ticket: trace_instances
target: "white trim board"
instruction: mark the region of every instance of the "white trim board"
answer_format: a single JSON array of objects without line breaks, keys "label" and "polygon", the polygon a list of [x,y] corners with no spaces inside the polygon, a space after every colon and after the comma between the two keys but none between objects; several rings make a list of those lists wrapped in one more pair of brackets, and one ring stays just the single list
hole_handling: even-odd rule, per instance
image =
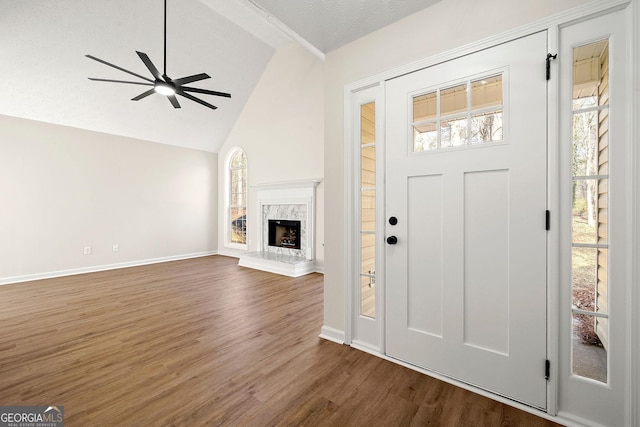
[{"label": "white trim board", "polygon": [[299,34],[252,0],[244,0],[245,4],[252,6],[255,13],[261,16],[265,21],[304,48],[323,62],[325,58],[325,54]]},{"label": "white trim board", "polygon": [[249,186],[258,190],[272,190],[304,188],[315,188],[323,181],[320,179],[311,179],[307,180],[287,181],[278,182],[262,183]]},{"label": "white trim board", "polygon": [[217,255],[218,251],[202,252],[141,260],[111,264],[86,267],[74,269],[63,270],[33,274],[12,277],[0,278],[0,285],[14,284],[26,282],[81,274],[97,272],[132,267],[147,265],[166,262],[182,260],[208,256]]},{"label": "white trim board", "polygon": [[221,255],[236,258],[240,258],[240,257],[248,252],[247,250],[243,250],[224,247],[226,248],[219,249],[217,252],[218,255]]},{"label": "white trim board", "polygon": [[[632,195],[631,205],[634,216],[631,222],[632,226],[631,235],[631,256],[632,262],[631,283],[636,285],[631,288],[631,300],[636,309],[640,307],[640,265],[637,261],[640,257],[640,147],[638,143],[640,139],[640,121],[632,120],[631,140],[636,142],[631,144],[631,152],[633,164],[631,168],[632,180],[631,188],[635,191]],[[632,335],[630,347],[635,360],[631,356],[631,373],[632,382],[629,397],[632,410],[630,424],[640,426],[640,362],[638,358],[640,354],[640,314],[639,310],[631,310],[631,331],[636,332]],[[632,5],[631,39],[632,49],[630,61],[632,81],[632,113],[637,115],[640,111],[640,47],[632,45],[640,41],[640,1],[635,1]]]},{"label": "white trim board", "polygon": [[319,337],[326,340],[334,342],[341,345],[345,344],[345,339],[344,331],[324,325],[323,324]]},{"label": "white trim board", "polygon": [[[555,183],[560,182],[560,158],[558,150],[548,148],[557,146],[559,142],[560,116],[559,104],[560,84],[559,72],[557,64],[552,63],[551,70],[551,79],[547,85],[547,190],[547,208],[550,213],[550,224],[560,224],[560,207],[562,206],[558,187]],[[547,235],[547,252],[546,256],[547,268],[547,359],[557,364],[560,359],[560,352],[558,340],[560,333],[560,262],[560,232],[559,227],[551,227]],[[547,413],[551,415],[557,415],[558,407],[559,369],[551,369],[547,389]],[[547,33],[549,52],[558,52],[560,47],[559,34],[559,27],[550,27]]]}]

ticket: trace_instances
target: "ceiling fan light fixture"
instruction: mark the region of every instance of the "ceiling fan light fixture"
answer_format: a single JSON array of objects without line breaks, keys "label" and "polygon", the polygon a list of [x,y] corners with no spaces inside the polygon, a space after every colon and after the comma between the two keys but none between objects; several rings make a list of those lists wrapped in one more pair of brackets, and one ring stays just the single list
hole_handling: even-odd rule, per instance
[{"label": "ceiling fan light fixture", "polygon": [[176,92],[175,86],[169,83],[162,81],[156,81],[154,84],[154,90],[158,93],[167,96],[174,95]]}]

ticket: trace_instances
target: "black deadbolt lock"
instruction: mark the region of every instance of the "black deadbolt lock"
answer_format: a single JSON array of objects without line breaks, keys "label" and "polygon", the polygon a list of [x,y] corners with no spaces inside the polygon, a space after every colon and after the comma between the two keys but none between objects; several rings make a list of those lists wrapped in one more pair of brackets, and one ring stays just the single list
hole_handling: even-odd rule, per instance
[{"label": "black deadbolt lock", "polygon": [[396,236],[389,236],[386,241],[390,245],[394,245],[396,244],[398,240]]},{"label": "black deadbolt lock", "polygon": [[398,219],[395,217],[393,216],[389,218],[389,224],[392,225],[396,225],[398,223]]}]

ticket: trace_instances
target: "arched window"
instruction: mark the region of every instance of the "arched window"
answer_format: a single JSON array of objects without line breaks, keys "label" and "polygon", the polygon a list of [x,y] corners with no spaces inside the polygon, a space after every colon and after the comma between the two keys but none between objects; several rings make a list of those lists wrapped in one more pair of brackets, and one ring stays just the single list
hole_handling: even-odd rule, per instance
[{"label": "arched window", "polygon": [[246,236],[247,186],[247,161],[245,152],[241,149],[236,149],[231,154],[229,164],[229,182],[228,213],[227,217],[229,222],[227,227],[228,237],[228,242],[233,245],[246,245],[247,241]]}]

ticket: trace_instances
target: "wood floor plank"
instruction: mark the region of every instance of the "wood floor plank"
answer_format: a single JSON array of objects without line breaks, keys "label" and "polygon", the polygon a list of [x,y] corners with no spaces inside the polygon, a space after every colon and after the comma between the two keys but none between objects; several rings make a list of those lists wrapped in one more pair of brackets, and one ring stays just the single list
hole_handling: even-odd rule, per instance
[{"label": "wood floor plank", "polygon": [[316,273],[294,279],[239,267],[236,259],[220,256],[208,257],[9,285],[0,286],[0,405],[64,405],[66,426],[391,426],[551,426],[555,423],[461,389],[369,354],[317,338],[322,324],[323,276]]}]

